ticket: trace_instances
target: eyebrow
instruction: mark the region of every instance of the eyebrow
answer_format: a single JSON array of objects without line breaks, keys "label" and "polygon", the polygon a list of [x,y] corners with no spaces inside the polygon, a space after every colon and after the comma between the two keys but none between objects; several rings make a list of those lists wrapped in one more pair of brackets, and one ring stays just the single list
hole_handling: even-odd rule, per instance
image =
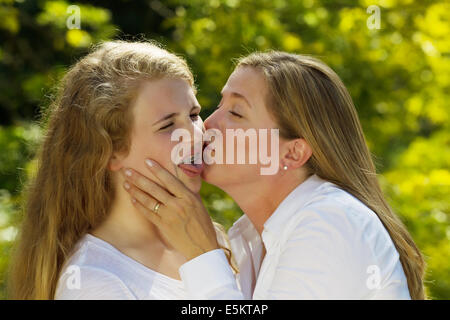
[{"label": "eyebrow", "polygon": [[[232,92],[230,93],[232,97],[242,99],[246,102],[249,107],[252,108],[252,106],[249,102],[246,97],[239,93],[235,92]],[[223,97],[223,92],[221,92],[221,93]]]},{"label": "eyebrow", "polygon": [[[174,117],[179,115],[179,113],[177,112],[175,113],[171,113],[167,115],[166,115],[162,118],[154,123],[153,123],[152,127],[153,126],[159,123]],[[190,112],[191,112],[195,109],[200,109],[201,111],[201,107],[199,105],[195,105],[191,108]]]}]

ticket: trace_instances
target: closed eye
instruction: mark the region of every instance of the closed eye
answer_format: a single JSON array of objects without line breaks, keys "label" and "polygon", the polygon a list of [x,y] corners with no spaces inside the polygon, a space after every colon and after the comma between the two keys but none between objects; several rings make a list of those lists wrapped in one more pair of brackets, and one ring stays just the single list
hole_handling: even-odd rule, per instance
[{"label": "closed eye", "polygon": [[[198,114],[194,114],[190,115],[190,116],[193,121],[197,121],[199,117],[199,114],[197,113]],[[163,130],[168,128],[172,126],[174,123],[172,122],[160,128],[159,130]]]},{"label": "closed eye", "polygon": [[230,111],[228,112],[234,116],[239,117],[237,118],[242,118],[242,116],[233,111]]},{"label": "closed eye", "polygon": [[162,130],[168,128],[174,124],[173,122],[168,124],[167,125],[160,128],[159,130]]}]

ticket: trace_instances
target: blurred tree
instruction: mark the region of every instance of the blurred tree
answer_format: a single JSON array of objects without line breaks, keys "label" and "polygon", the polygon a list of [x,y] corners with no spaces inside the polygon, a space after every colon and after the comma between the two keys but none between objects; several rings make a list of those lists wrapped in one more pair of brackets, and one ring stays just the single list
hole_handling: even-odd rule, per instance
[{"label": "blurred tree", "polygon": [[[39,139],[39,128],[29,122],[36,119],[40,108],[47,106],[52,87],[67,67],[86,52],[90,44],[113,38],[152,38],[165,44],[169,49],[185,56],[195,72],[203,118],[210,114],[220,99],[220,91],[233,69],[233,59],[255,50],[275,49],[315,55],[328,63],[341,77],[351,93],[360,116],[369,145],[376,159],[382,185],[393,207],[406,224],[428,260],[427,287],[432,298],[450,298],[450,132],[449,128],[450,62],[450,2],[429,0],[419,2],[410,0],[346,0],[340,1],[318,0],[251,0],[83,1],[54,1],[0,0],[0,126],[0,182],[0,297],[9,248],[14,238],[21,184],[32,165],[33,147]],[[205,204],[215,220],[228,227],[243,213],[225,193],[205,183],[201,191]],[[81,29],[67,29],[68,5],[78,5],[81,13]],[[368,20],[373,13],[366,10],[373,4],[380,9],[380,29],[371,29]]]}]

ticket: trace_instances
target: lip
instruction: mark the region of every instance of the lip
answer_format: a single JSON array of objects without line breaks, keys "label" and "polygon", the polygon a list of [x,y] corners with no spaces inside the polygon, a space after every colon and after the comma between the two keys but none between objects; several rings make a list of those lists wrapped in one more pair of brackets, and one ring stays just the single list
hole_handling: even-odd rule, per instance
[{"label": "lip", "polygon": [[202,163],[197,165],[187,164],[180,163],[178,166],[187,176],[192,177],[200,176],[201,175],[203,170],[204,170],[204,165],[202,161]]},{"label": "lip", "polygon": [[[191,177],[195,177],[200,176],[204,168],[204,165],[202,157],[203,152],[194,154],[194,149],[193,149],[190,156],[186,157],[177,165],[187,176]],[[191,163],[192,154],[194,157],[194,163]],[[199,162],[200,159],[200,163],[198,164],[195,162]]]}]

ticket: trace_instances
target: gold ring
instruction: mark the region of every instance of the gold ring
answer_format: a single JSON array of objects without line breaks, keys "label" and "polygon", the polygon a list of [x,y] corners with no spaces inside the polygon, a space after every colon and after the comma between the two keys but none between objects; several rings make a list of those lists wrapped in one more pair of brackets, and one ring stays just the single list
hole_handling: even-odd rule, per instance
[{"label": "gold ring", "polygon": [[157,202],[154,207],[153,211],[156,213],[157,213],[161,204],[160,202]]}]

